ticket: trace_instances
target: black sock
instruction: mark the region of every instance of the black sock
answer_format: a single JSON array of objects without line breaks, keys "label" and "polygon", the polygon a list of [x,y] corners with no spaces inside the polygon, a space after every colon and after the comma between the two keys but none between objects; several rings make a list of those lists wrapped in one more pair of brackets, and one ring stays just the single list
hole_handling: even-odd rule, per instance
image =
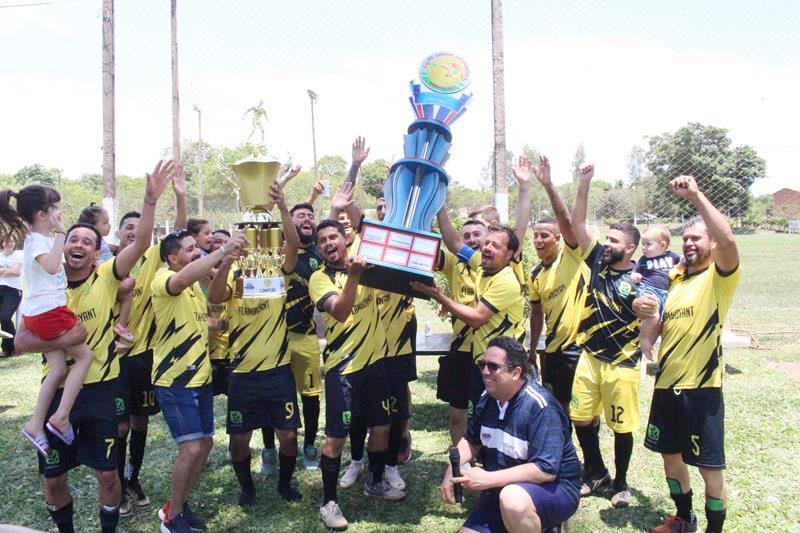
[{"label": "black sock", "polygon": [[584,458],[584,469],[589,476],[597,477],[607,471],[601,455],[599,444],[599,428],[596,424],[582,427],[576,426],[575,430]]},{"label": "black sock", "polygon": [[397,466],[399,453],[403,444],[402,431],[402,423],[399,421],[393,421],[390,427],[388,447],[386,458],[386,466]]},{"label": "black sock", "polygon": [[723,526],[726,516],[726,510],[724,507],[724,502],[720,499],[706,496],[706,502],[705,511],[707,523],[706,533],[721,533],[723,530]]},{"label": "black sock", "polygon": [[354,460],[359,461],[363,460],[364,454],[364,449],[368,427],[360,416],[354,420],[351,423],[349,437],[350,435],[351,458]]},{"label": "black sock", "polygon": [[129,465],[127,473],[127,478],[128,484],[139,484],[139,475],[143,462],[147,435],[147,431],[141,431],[131,428],[130,437],[130,450]]},{"label": "black sock", "polygon": [[117,438],[117,449],[118,475],[120,480],[121,490],[121,498],[124,500],[127,486],[127,480],[125,475],[126,465],[127,443],[127,436]]},{"label": "black sock", "polygon": [[330,501],[338,502],[337,492],[338,480],[341,464],[341,457],[331,458],[322,453],[320,461],[320,467],[323,483],[323,505]]},{"label": "black sock", "polygon": [[626,477],[633,449],[633,438],[632,433],[614,433],[615,467],[615,474],[614,487],[615,491],[621,491],[627,489],[627,481]]},{"label": "black sock", "polygon": [[286,501],[298,501],[302,499],[302,494],[292,487],[290,483],[296,466],[297,456],[289,456],[285,455],[279,451],[279,477],[277,491]]},{"label": "black sock", "polygon": [[68,504],[61,508],[55,508],[55,506],[47,505],[48,511],[53,521],[56,525],[60,533],[74,533],[73,518],[73,503],[71,500]]},{"label": "black sock", "polygon": [[374,452],[368,450],[370,479],[370,483],[374,484],[382,481],[383,474],[385,465],[386,465],[388,452],[385,450]]},{"label": "black sock", "polygon": [[119,506],[109,507],[110,506],[101,505],[100,514],[100,524],[102,533],[115,533],[119,520]]},{"label": "black sock", "polygon": [[247,506],[253,505],[255,498],[255,487],[250,469],[251,463],[251,457],[249,454],[247,457],[239,461],[232,461],[232,465],[238,482],[239,482],[241,488],[241,492],[238,505]]},{"label": "black sock", "polygon": [[304,447],[310,446],[314,446],[319,427],[320,405],[320,396],[301,396],[303,412],[303,422],[305,430],[304,439]]},{"label": "black sock", "polygon": [[264,447],[266,449],[275,449],[275,435],[274,428],[270,427],[263,427],[262,430],[262,435]]}]

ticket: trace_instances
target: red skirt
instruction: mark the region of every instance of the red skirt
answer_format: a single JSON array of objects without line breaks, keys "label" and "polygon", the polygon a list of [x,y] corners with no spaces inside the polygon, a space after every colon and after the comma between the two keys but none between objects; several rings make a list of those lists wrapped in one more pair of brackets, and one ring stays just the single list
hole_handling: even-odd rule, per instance
[{"label": "red skirt", "polygon": [[24,316],[23,320],[26,328],[39,338],[46,341],[51,340],[63,334],[74,327],[78,322],[73,312],[67,306],[61,306],[37,315],[31,316]]}]

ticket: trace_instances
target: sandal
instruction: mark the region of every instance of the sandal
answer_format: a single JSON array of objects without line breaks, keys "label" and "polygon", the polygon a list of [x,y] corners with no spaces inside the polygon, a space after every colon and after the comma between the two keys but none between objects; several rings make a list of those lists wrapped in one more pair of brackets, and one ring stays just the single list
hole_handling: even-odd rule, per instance
[{"label": "sandal", "polygon": [[45,433],[35,437],[29,433],[23,428],[21,432],[24,438],[28,440],[39,452],[42,456],[47,457],[49,448],[49,442]]}]

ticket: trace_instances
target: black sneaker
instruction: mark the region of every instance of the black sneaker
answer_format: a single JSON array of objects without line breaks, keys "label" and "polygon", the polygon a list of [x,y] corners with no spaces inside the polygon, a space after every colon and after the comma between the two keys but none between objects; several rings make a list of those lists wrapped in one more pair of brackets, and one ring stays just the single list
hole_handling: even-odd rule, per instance
[{"label": "black sneaker", "polygon": [[183,508],[183,512],[181,514],[185,515],[190,527],[191,531],[197,532],[198,531],[205,531],[208,529],[207,526],[203,520],[193,512],[188,503],[189,502],[184,502]]},{"label": "black sneaker", "polygon": [[168,520],[166,516],[162,521],[160,528],[160,533],[191,533],[191,529],[185,513],[180,513],[171,520]]},{"label": "black sneaker", "polygon": [[610,485],[611,483],[611,478],[607,470],[603,475],[596,477],[590,476],[588,475],[584,477],[580,492],[580,497],[586,497]]},{"label": "black sneaker", "polygon": [[302,500],[303,496],[296,488],[290,485],[284,487],[278,486],[277,491],[278,493],[284,501],[291,502],[298,501]]},{"label": "black sneaker", "polygon": [[254,490],[250,490],[242,489],[239,497],[238,504],[243,507],[251,507],[255,504],[256,494]]},{"label": "black sneaker", "polygon": [[150,501],[144,492],[139,482],[128,481],[126,492],[132,499],[135,506],[139,508],[146,507],[150,505]]}]

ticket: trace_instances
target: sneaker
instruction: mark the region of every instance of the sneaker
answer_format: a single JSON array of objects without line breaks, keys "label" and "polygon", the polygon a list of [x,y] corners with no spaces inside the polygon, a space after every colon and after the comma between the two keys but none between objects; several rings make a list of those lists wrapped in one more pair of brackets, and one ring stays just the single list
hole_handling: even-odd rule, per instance
[{"label": "sneaker", "polygon": [[[187,502],[184,502],[183,508],[183,512],[178,515],[183,517],[186,521],[189,527],[188,531],[198,532],[199,531],[206,531],[207,529],[205,522],[201,519],[192,511]],[[167,500],[163,506],[163,507],[158,510],[158,517],[165,523],[169,510],[169,500]]]},{"label": "sneaker", "polygon": [[276,461],[276,456],[277,452],[275,448],[268,449],[263,449],[261,453],[262,458],[261,475],[265,477],[274,476],[277,474]]},{"label": "sneaker", "polygon": [[311,445],[304,445],[303,452],[303,457],[302,457],[305,470],[318,470],[319,466],[318,451],[318,447]]},{"label": "sneaker", "polygon": [[692,521],[688,522],[677,516],[671,516],[666,519],[663,524],[660,525],[651,529],[651,533],[693,533],[697,531],[697,520],[696,516],[692,516]]},{"label": "sneaker", "polygon": [[611,484],[611,478],[607,471],[604,475],[598,478],[593,478],[590,476],[585,476],[583,482],[580,492],[581,497],[585,497],[590,495]]},{"label": "sneaker", "polygon": [[405,482],[400,475],[397,466],[386,466],[384,470],[383,478],[391,487],[400,491],[404,491],[406,487],[406,483]]},{"label": "sneaker", "polygon": [[134,510],[134,502],[132,497],[127,492],[122,496],[122,500],[119,507],[119,517],[126,517],[132,515]]},{"label": "sneaker", "polygon": [[335,530],[344,530],[348,528],[348,523],[338,505],[335,501],[329,501],[322,507],[320,507],[319,514],[320,518],[327,528]]},{"label": "sneaker", "polygon": [[[189,533],[192,531],[189,525],[189,523],[184,513],[180,513],[171,520],[168,520],[165,515],[160,526],[160,533]],[[162,515],[160,511],[158,515]]]},{"label": "sneaker", "polygon": [[363,461],[355,461],[351,460],[350,464],[339,482],[339,486],[344,489],[352,487],[359,478],[364,470],[364,465]]},{"label": "sneaker", "polygon": [[398,458],[397,456],[398,465],[405,465],[411,460],[412,456],[412,443],[413,441],[411,433],[409,431],[409,436],[407,441],[404,441],[405,446],[398,452]]},{"label": "sneaker", "polygon": [[284,487],[278,486],[277,491],[280,496],[284,501],[289,502],[301,501],[303,497],[301,493],[295,487],[290,484]]},{"label": "sneaker", "polygon": [[377,483],[371,483],[368,481],[365,482],[363,491],[366,496],[380,497],[388,501],[399,501],[405,499],[406,495],[404,491],[396,489],[390,486],[385,480]]},{"label": "sneaker", "polygon": [[139,482],[128,481],[127,492],[126,490],[128,496],[136,507],[141,508],[146,507],[150,505],[150,501],[144,492]]},{"label": "sneaker", "polygon": [[631,494],[630,490],[627,487],[622,490],[617,492],[612,496],[611,503],[613,507],[618,508],[624,508],[630,506]]},{"label": "sneaker", "polygon": [[230,449],[229,448],[226,452],[226,462],[228,463],[232,463],[232,457]]}]

